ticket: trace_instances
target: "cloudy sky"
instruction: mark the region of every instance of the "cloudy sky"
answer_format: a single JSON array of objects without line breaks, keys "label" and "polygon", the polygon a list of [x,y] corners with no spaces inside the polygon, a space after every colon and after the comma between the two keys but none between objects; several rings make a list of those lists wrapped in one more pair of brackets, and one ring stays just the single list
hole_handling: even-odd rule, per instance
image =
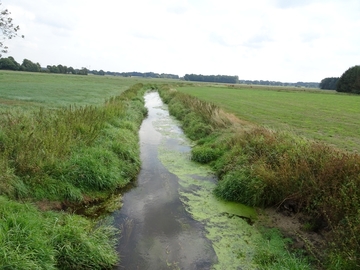
[{"label": "cloudy sky", "polygon": [[183,75],[190,73],[209,75],[238,75],[240,79],[259,80],[273,80],[286,82],[309,81],[319,82],[326,77],[341,76],[346,69],[360,63],[360,0],[254,0],[250,1],[234,0],[97,0],[2,0],[1,9],[8,8],[15,23],[21,26],[21,34],[25,35],[25,39],[17,38],[6,42],[10,50],[7,56],[13,56],[20,64],[25,57],[34,62],[39,62],[41,66],[62,64],[76,68],[86,67],[90,69],[124,72],[130,71],[168,73]]}]

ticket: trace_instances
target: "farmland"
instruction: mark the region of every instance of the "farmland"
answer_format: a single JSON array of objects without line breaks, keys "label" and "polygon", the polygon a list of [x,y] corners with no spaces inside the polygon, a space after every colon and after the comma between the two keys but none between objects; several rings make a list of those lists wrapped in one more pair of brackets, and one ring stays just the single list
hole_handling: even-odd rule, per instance
[{"label": "farmland", "polygon": [[[290,198],[297,209],[308,213],[314,218],[306,224],[313,230],[334,226],[332,239],[338,243],[339,249],[332,250],[328,261],[330,265],[341,263],[346,270],[358,264],[358,226],[360,218],[356,212],[358,208],[359,188],[358,168],[359,156],[311,140],[319,140],[351,152],[359,152],[359,97],[314,89],[255,87],[239,85],[191,84],[171,80],[98,76],[59,75],[38,73],[0,72],[0,167],[3,173],[0,177],[0,199],[6,209],[3,220],[14,219],[25,226],[32,226],[41,239],[45,235],[26,221],[32,219],[17,220],[20,216],[13,211],[21,208],[24,212],[34,206],[20,204],[15,201],[27,202],[38,207],[30,209],[31,214],[50,228],[57,219],[64,220],[60,225],[68,223],[69,228],[82,226],[86,221],[68,214],[62,217],[39,213],[38,209],[47,210],[62,210],[63,203],[82,204],[104,198],[129,184],[136,176],[140,169],[138,129],[146,113],[142,97],[147,88],[158,88],[165,102],[169,102],[169,111],[182,121],[185,133],[196,142],[191,159],[200,163],[208,163],[220,179],[214,193],[220,198],[258,207],[279,205]],[[91,262],[88,255],[71,264],[97,264],[107,253],[111,254],[106,263],[109,267],[117,261],[116,254],[110,252],[113,248],[111,227],[101,227],[104,231],[94,231],[94,224],[90,223],[87,238],[95,239],[98,232],[107,251],[97,257],[98,262]],[[58,227],[62,238],[52,238],[46,247],[46,252],[59,254],[70,232],[66,228]],[[0,245],[9,248],[2,253],[7,259],[10,266],[17,263],[18,250],[8,244],[14,239],[0,238],[5,240]],[[242,121],[251,123],[250,128],[232,127],[230,120],[236,118],[222,118],[219,108],[238,117]],[[50,255],[47,263],[52,267],[64,259]],[[28,250],[45,250],[45,248],[33,246]],[[354,237],[345,236],[348,230],[353,231]],[[4,232],[6,237],[13,232],[9,222],[10,233]],[[42,258],[42,253],[29,263]],[[26,246],[28,240],[24,239],[22,245]]]},{"label": "farmland", "polygon": [[109,76],[97,76],[91,75],[87,76],[56,74],[36,73],[4,71],[0,71],[0,109],[18,108],[25,109],[32,109],[40,107],[53,108],[62,107],[72,105],[102,105],[107,98],[119,95],[129,87],[139,82],[144,83],[157,83],[172,80],[156,79],[130,78]]},{"label": "farmland", "polygon": [[179,91],[190,94],[203,100],[217,105],[229,112],[235,114],[238,118],[264,126],[273,129],[291,131],[299,135],[325,142],[350,151],[360,151],[360,107],[360,96],[348,95],[339,94],[333,91],[315,90],[306,90],[299,88],[289,88],[275,87],[277,88],[243,86],[229,87],[222,85],[198,85],[196,86],[186,86],[177,88]]}]

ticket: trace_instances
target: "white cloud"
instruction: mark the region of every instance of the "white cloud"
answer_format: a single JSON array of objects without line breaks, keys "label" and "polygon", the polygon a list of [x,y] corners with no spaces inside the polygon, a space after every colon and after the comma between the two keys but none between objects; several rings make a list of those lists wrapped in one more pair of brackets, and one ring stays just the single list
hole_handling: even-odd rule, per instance
[{"label": "white cloud", "polygon": [[325,77],[339,76],[349,67],[355,65],[360,55],[358,48],[360,38],[357,34],[360,24],[359,12],[360,4],[359,0],[308,0],[304,1],[274,0],[240,1],[232,0],[139,0],[127,1],[105,0],[101,1],[85,0],[38,0],[34,1],[20,0],[3,0],[3,7],[8,7],[12,14],[15,23],[20,24],[21,32],[27,38],[8,41],[11,55],[20,62],[25,58],[43,64],[62,64],[77,67],[87,67],[115,71],[148,71],[174,73],[182,76],[186,73],[219,74],[236,75],[244,79],[255,79],[289,81],[319,81]]}]

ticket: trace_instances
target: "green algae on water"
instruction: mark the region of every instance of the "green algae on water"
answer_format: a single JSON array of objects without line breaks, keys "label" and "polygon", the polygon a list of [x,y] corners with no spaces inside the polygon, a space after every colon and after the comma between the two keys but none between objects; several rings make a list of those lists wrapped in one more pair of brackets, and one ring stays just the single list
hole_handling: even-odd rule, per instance
[{"label": "green algae on water", "polygon": [[[248,224],[247,220],[252,220],[256,218],[256,213],[254,209],[238,203],[228,202],[221,201],[214,196],[212,191],[217,183],[213,176],[209,167],[190,161],[190,148],[188,147],[187,151],[179,151],[179,148],[184,149],[186,145],[191,145],[190,141],[186,139],[184,135],[170,127],[166,121],[156,123],[157,131],[164,135],[165,137],[159,150],[159,158],[165,167],[179,178],[180,189],[179,190],[180,198],[184,205],[187,211],[192,217],[203,225],[206,231],[206,236],[211,241],[217,256],[217,262],[212,269],[238,269],[241,265],[241,269],[252,269],[256,268],[253,258],[255,253],[256,245],[261,235],[256,228]],[[168,140],[178,139],[179,145],[171,147],[168,146]]]}]

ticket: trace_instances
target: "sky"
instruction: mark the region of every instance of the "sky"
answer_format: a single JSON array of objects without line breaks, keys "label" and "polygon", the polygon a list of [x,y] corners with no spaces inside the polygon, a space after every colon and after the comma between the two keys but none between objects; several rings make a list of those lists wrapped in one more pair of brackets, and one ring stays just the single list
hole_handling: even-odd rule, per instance
[{"label": "sky", "polygon": [[119,72],[129,72],[133,71],[177,74],[183,76],[190,73],[208,75],[238,75],[239,79],[280,81],[285,82],[318,82],[327,77],[339,77],[350,67],[360,64],[360,0],[209,0],[98,0],[1,0],[0,10],[8,8],[15,24],[20,26],[19,34],[25,37],[5,41],[10,52],[2,57],[12,56],[21,64],[24,58],[39,63],[43,66],[60,64],[80,68]]}]

